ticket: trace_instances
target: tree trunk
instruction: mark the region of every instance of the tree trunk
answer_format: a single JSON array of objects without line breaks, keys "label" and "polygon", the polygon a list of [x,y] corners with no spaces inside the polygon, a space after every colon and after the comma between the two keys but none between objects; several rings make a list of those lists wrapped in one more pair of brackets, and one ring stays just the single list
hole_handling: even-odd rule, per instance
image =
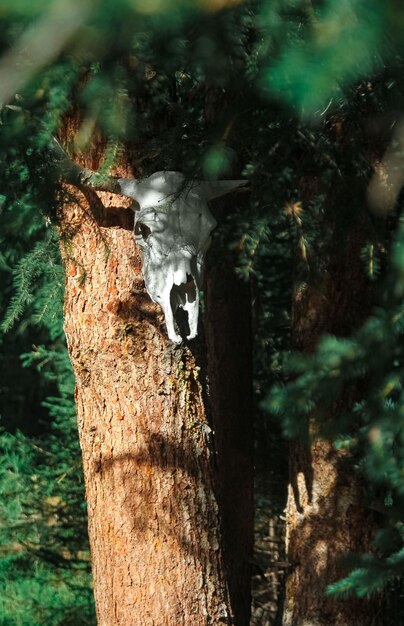
[{"label": "tree trunk", "polygon": [[[374,530],[374,521],[365,506],[363,488],[347,451],[335,449],[330,441],[316,437],[314,418],[308,434],[311,442],[306,445],[301,441],[293,441],[290,445],[290,481],[286,513],[287,525],[287,552],[290,569],[287,575],[283,626],[367,626],[380,623],[379,599],[336,599],[326,595],[327,586],[347,575],[348,571],[343,563],[343,557],[349,554],[369,551]],[[350,335],[363,321],[370,309],[370,290],[364,274],[360,253],[365,241],[366,222],[352,218],[344,235],[335,232],[333,239],[334,248],[330,254],[330,260],[321,285],[305,285],[297,290],[294,299],[293,326],[294,344],[297,349],[309,353],[314,350],[321,335],[327,333],[341,337]],[[357,391],[353,385],[346,388],[342,398],[334,408],[330,420],[351,408],[357,396]]]},{"label": "tree trunk", "polygon": [[[65,331],[76,380],[76,398],[86,489],[97,618],[99,626],[200,626],[221,624],[247,626],[250,618],[249,562],[252,548],[252,488],[249,317],[248,305],[234,310],[232,301],[221,303],[227,318],[212,317],[209,308],[216,298],[213,278],[208,301],[209,354],[202,339],[177,347],[168,341],[161,309],[151,301],[144,288],[140,257],[132,236],[133,215],[122,209],[122,198],[103,192],[97,196],[91,191],[90,207],[80,193],[80,202],[68,203],[61,212],[62,251],[66,269]],[[235,333],[238,329],[244,350],[239,352]],[[234,372],[243,372],[238,382]]]}]

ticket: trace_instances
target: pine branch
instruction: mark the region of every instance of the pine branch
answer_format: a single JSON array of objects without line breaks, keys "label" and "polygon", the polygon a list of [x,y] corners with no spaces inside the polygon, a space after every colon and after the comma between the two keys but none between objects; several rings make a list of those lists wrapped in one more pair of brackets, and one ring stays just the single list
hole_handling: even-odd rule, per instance
[{"label": "pine branch", "polygon": [[[59,142],[55,137],[51,137],[49,145],[49,151],[58,164],[63,178],[66,183],[71,184],[81,190],[84,188],[89,188],[95,191],[105,191],[118,194],[123,194],[117,177],[97,172],[79,165],[70,158]],[[31,115],[28,111],[17,105],[5,104],[4,108],[24,114]]]},{"label": "pine branch", "polygon": [[62,175],[65,181],[81,189],[84,187],[92,189],[96,191],[106,191],[118,194],[122,193],[118,180],[116,177],[98,173],[79,165],[70,159],[58,141],[53,137],[50,146],[50,150],[53,155],[59,162]]}]

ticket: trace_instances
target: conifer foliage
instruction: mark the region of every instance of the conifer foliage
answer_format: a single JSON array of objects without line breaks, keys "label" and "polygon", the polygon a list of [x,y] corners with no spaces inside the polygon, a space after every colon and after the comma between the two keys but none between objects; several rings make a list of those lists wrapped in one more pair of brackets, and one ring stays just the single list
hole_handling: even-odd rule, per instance
[{"label": "conifer foliage", "polygon": [[[2,221],[3,259],[1,274],[3,287],[1,307],[2,317],[1,345],[2,397],[1,410],[0,455],[1,529],[0,578],[3,591],[0,601],[0,624],[22,626],[26,624],[91,624],[93,620],[93,603],[91,594],[89,556],[86,531],[86,515],[79,449],[76,432],[73,396],[74,383],[63,335],[62,314],[63,276],[55,233],[41,221],[36,224],[36,210],[31,221],[28,208],[24,204]],[[14,217],[21,225],[16,229]]]},{"label": "conifer foliage", "polygon": [[[62,322],[63,273],[57,239],[62,236],[68,251],[69,233],[57,231],[59,207],[66,197],[61,164],[51,147],[56,136],[68,154],[84,153],[94,143],[104,145],[104,158],[91,166],[103,175],[111,174],[120,154],[128,153],[137,176],[164,169],[181,170],[190,178],[247,177],[250,181],[249,210],[223,218],[217,237],[238,254],[237,272],[254,283],[253,305],[256,317],[256,398],[270,415],[260,413],[258,432],[266,432],[269,418],[286,437],[306,437],[308,420],[316,419],[316,435],[351,453],[357,473],[366,484],[368,508],[379,517],[374,553],[355,557],[350,575],[329,587],[329,594],[366,596],[386,586],[400,586],[404,570],[404,462],[403,367],[404,226],[399,198],[404,140],[402,128],[404,11],[395,1],[328,0],[324,2],[256,0],[131,0],[88,2],[2,0],[0,83],[0,331],[1,413],[0,457],[1,525],[0,579],[6,590],[0,602],[0,625],[93,624],[82,478],[74,424],[73,380],[63,339]],[[367,228],[359,257],[371,286],[371,313],[364,323],[342,337],[324,336],[310,356],[290,352],[291,303],[293,291],[305,284],[321,284],[330,254],[337,254],[335,231],[342,240],[353,215],[366,214]],[[330,424],[327,414],[353,383],[360,392],[354,404]],[[66,136],[65,121],[74,110],[82,122],[74,137]],[[366,199],[366,188],[380,191]]]}]

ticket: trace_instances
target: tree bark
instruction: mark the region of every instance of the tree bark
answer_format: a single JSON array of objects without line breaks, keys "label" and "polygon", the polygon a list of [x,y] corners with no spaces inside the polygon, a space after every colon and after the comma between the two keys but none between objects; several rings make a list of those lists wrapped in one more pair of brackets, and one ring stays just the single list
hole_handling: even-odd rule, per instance
[{"label": "tree bark", "polygon": [[[291,441],[289,454],[290,480],[286,513],[287,524],[286,537],[289,571],[286,582],[283,624],[287,626],[365,626],[380,624],[379,599],[337,599],[326,595],[327,586],[349,574],[342,558],[349,554],[370,551],[375,522],[365,506],[363,486],[354,468],[352,459],[346,450],[336,450],[330,441],[317,436],[314,417],[309,426],[308,443]],[[336,245],[329,256],[330,260],[321,284],[314,285],[304,284],[295,292],[293,316],[293,335],[295,348],[304,352],[313,352],[321,335],[348,336],[363,322],[370,309],[370,289],[365,277],[360,253],[365,242],[366,223],[358,217],[351,220],[349,230],[334,233],[331,246]],[[329,420],[350,409],[358,395],[354,385],[346,388],[342,398],[334,408]]]},{"label": "tree bark", "polygon": [[[252,533],[254,525],[253,470],[253,421],[252,408],[253,404],[251,380],[252,373],[251,336],[251,302],[250,285],[236,277],[231,257],[225,257],[218,243],[214,243],[211,256],[215,259],[207,275],[205,325],[208,360],[208,375],[210,386],[212,424],[215,435],[215,447],[218,451],[216,469],[217,473],[218,495],[221,513],[226,566],[230,572],[230,594],[241,624],[249,624],[251,601],[250,593],[240,592],[251,588]],[[215,213],[219,223],[221,216]]]},{"label": "tree bark", "polygon": [[[61,242],[66,271],[65,332],[76,379],[76,399],[86,490],[97,618],[99,626],[200,626],[221,624],[247,626],[250,612],[249,564],[252,548],[252,487],[249,318],[249,308],[242,304],[242,312],[232,309],[233,301],[222,303],[227,319],[208,317],[209,354],[202,339],[178,347],[168,342],[162,313],[145,292],[141,270],[141,260],[132,235],[133,215],[122,208],[123,197],[90,191],[76,201],[66,204],[61,212]],[[237,320],[244,352],[238,352],[234,325],[227,320]],[[227,364],[232,372],[243,372],[238,385],[234,373],[227,378]],[[208,300],[215,302],[214,278]],[[127,169],[118,174],[129,177]]]}]

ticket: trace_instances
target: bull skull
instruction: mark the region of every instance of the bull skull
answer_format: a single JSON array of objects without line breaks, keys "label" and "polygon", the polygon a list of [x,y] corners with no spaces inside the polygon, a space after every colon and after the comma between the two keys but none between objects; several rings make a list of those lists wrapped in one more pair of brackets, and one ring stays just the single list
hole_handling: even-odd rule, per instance
[{"label": "bull skull", "polygon": [[174,316],[179,306],[188,313],[189,332],[187,339],[193,339],[197,334],[199,307],[199,291],[202,285],[205,255],[210,243],[210,235],[217,223],[208,209],[208,201],[228,193],[245,184],[245,181],[228,181],[187,183],[183,174],[171,171],[157,172],[143,180],[118,179],[122,194],[134,198],[141,208],[136,211],[134,232],[136,243],[142,248],[143,272],[146,289],[152,300],[161,305],[164,313],[169,339],[175,343],[181,343],[182,338],[174,329]]}]

